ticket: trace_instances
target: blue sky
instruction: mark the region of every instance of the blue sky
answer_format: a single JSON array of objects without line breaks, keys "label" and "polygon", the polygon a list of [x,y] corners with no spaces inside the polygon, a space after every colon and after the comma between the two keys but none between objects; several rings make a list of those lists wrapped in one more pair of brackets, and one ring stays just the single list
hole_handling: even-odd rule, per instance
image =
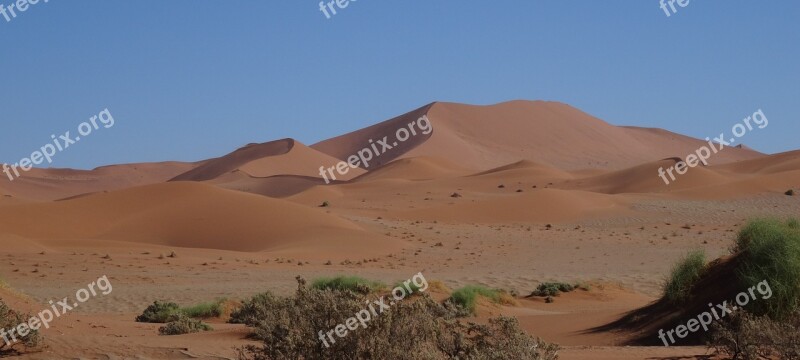
[{"label": "blue sky", "polygon": [[292,137],[308,144],[376,123],[435,101],[487,104],[516,99],[540,99],[566,102],[613,124],[658,127],[697,137],[716,136],[760,108],[771,122],[767,128],[749,133],[742,141],[759,150],[772,153],[800,148],[800,28],[800,3],[793,1],[693,1],[668,18],[655,0],[601,1],[551,1],[529,0],[490,1],[357,0],[328,20],[319,9],[318,1],[233,0],[223,1],[196,0],[142,1],[102,0],[42,0],[8,23],[0,16],[0,162],[14,163],[50,141],[50,134],[63,134],[107,107],[114,116],[115,127],[100,130],[54,158],[53,167],[89,168],[114,163],[173,160],[193,161],[222,155],[247,143]]}]

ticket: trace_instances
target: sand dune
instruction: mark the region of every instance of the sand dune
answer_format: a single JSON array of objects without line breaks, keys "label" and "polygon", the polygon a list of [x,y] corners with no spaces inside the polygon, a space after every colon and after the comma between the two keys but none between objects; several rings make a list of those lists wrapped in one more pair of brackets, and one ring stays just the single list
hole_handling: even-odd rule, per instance
[{"label": "sand dune", "polygon": [[[513,101],[489,106],[478,106],[437,102],[375,125],[321,142],[308,147],[292,139],[249,145],[221,157],[196,163],[166,163],[118,165],[87,171],[63,169],[35,169],[12,183],[0,185],[0,190],[19,199],[46,201],[163,182],[169,179],[176,181],[208,181],[220,187],[274,197],[291,196],[320,184],[319,166],[330,167],[370,145],[370,141],[388,136],[391,142],[397,129],[406,127],[424,114],[432,121],[433,133],[413,136],[372,160],[369,167],[352,169],[345,175],[337,175],[337,181],[348,181],[358,178],[359,182],[386,179],[426,180],[466,175],[469,169],[485,177],[533,178],[548,182],[556,182],[603,170],[621,170],[671,157],[684,157],[706,143],[700,140],[658,129],[613,126],[565,104],[539,101]],[[762,155],[746,148],[729,148],[711,158],[711,162],[720,164],[743,160],[751,162],[719,168],[722,172],[770,172],[795,169],[797,160],[792,152],[772,159],[767,164],[757,161]],[[649,175],[640,180],[620,177],[639,175],[628,172],[594,179],[588,188],[604,193],[660,191]],[[673,188],[683,189],[708,180],[718,184],[720,178],[708,173],[683,176]],[[602,181],[612,181],[613,185],[603,186]],[[784,163],[783,158],[796,160]]]},{"label": "sand dune", "polygon": [[[489,106],[478,106],[437,102],[379,124],[312,145],[313,148],[341,159],[367,146],[369,139],[378,139],[388,135],[392,136],[396,130],[424,114],[428,115],[434,129],[430,136],[418,136],[394,149],[376,165],[382,165],[398,157],[436,157],[446,159],[464,167],[485,170],[526,159],[566,170],[590,168],[620,169],[669,157],[685,157],[707,142],[662,130],[616,127],[563,103],[536,101],[513,101]],[[755,158],[762,155],[748,149],[730,148],[711,159],[712,164]]]},{"label": "sand dune", "polygon": [[789,171],[800,170],[800,151],[792,151],[744,161],[718,166],[716,169],[745,174],[772,174]]},{"label": "sand dune", "polygon": [[0,178],[0,190],[19,198],[37,201],[46,201],[60,199],[88,193],[117,190],[130,187],[146,185],[164,182],[177,175],[193,168],[197,164],[180,162],[162,162],[158,163],[145,163],[116,165],[100,167],[92,170],[56,169],[32,169],[13,181],[9,181],[5,178]]},{"label": "sand dune", "polygon": [[524,178],[535,179],[542,181],[554,181],[572,179],[574,176],[568,172],[527,160],[523,160],[515,163],[488,170],[474,175],[487,178],[506,179]]},{"label": "sand dune", "polygon": [[[587,332],[651,301],[675,261],[699,246],[713,255],[729,251],[727,237],[749,216],[797,214],[797,198],[782,195],[789,188],[800,190],[800,151],[766,156],[745,147],[727,149],[711,158],[712,166],[693,168],[667,186],[658,175],[658,168],[668,168],[706,142],[663,130],[614,126],[562,103],[514,101],[490,106],[434,103],[384,122],[309,146],[291,139],[249,145],[223,156],[195,163],[175,162],[108,166],[89,171],[62,169],[35,169],[13,182],[0,180],[0,245],[7,253],[0,263],[0,274],[9,284],[24,289],[41,303],[64,294],[65,283],[82,285],[97,274],[108,274],[116,286],[113,298],[96,302],[105,315],[86,310],[64,318],[47,335],[47,351],[79,357],[130,358],[178,358],[235,357],[233,347],[248,344],[245,329],[216,318],[213,332],[173,337],[157,336],[157,325],[132,323],[133,315],[155,300],[174,300],[186,305],[221,297],[242,298],[267,290],[285,294],[295,288],[295,275],[310,279],[333,274],[357,275],[392,283],[418,271],[454,287],[475,283],[528,295],[541,281],[592,282],[591,291],[566,294],[547,304],[543,299],[519,298],[519,307],[481,306],[480,312],[499,312],[516,317],[526,330],[567,346],[567,358],[635,359],[700,354],[706,349],[616,348],[629,332]],[[369,167],[353,169],[328,185],[319,175],[319,166],[330,167],[387,136],[424,115],[430,119],[434,132],[415,136],[373,159]],[[0,296],[21,309],[37,310],[41,305],[0,288]],[[594,346],[606,346],[606,356],[598,357]],[[180,254],[177,258],[158,256],[173,250]]]},{"label": "sand dune", "polygon": [[[262,178],[255,178],[236,170],[235,172],[209,182],[222,188],[240,191],[272,197],[279,198],[287,197],[304,191],[310,188],[320,185],[325,185],[324,180],[316,177],[289,175],[279,175]],[[332,182],[333,185],[338,182]]]},{"label": "sand dune", "polygon": [[[648,153],[664,154],[663,158],[672,157],[684,158],[698,149],[703,146],[708,146],[707,142],[699,139],[694,138],[662,129],[626,126],[621,128],[647,147],[651,147]],[[708,161],[711,166],[751,159],[759,158],[765,155],[748,147],[732,147],[728,146],[711,156]]]},{"label": "sand dune", "polygon": [[660,161],[648,163],[630,168],[572,181],[565,183],[562,187],[609,194],[634,193],[658,193],[671,192],[691,188],[717,185],[731,181],[731,177],[721,175],[712,169],[701,166],[690,168],[683,176],[675,173],[675,181],[669,175],[665,175],[670,182],[668,185],[659,175],[659,169],[666,171],[669,167],[674,167],[678,159],[666,159]]},{"label": "sand dune", "polygon": [[0,208],[0,222],[3,232],[40,240],[56,246],[69,244],[58,239],[92,238],[185,247],[245,251],[286,250],[297,244],[310,251],[315,247],[336,253],[346,253],[356,249],[369,252],[368,244],[380,243],[380,247],[373,247],[375,252],[391,251],[400,245],[396,241],[384,239],[379,235],[369,234],[351,222],[326,214],[322,211],[275,199],[222,189],[197,183],[173,182],[129,189],[103,194],[97,194],[72,200],[42,204],[25,204]]},{"label": "sand dune", "polygon": [[[310,147],[338,159],[345,160],[350,156],[356,154],[362,149],[370,147],[370,140],[376,141],[388,136],[388,143],[394,143],[396,131],[401,128],[407,128],[409,124],[417,120],[428,112],[431,104],[383,122],[349,133],[319,142]],[[407,153],[427,140],[436,132],[436,125],[432,133],[426,135],[419,133],[405,141],[399,143],[377,157],[370,163],[369,169],[378,168]]]},{"label": "sand dune", "polygon": [[313,186],[311,188],[288,197],[285,199],[295,202],[305,204],[309,206],[317,206],[321,205],[323,201],[335,200],[344,196],[344,193],[340,187],[328,186]]},{"label": "sand dune", "polygon": [[800,188],[800,170],[792,170],[771,174],[761,174],[754,176],[746,176],[734,181],[723,184],[711,185],[685,189],[677,192],[675,194],[688,199],[717,199],[722,200],[753,196],[761,194],[772,194],[781,195],[790,189],[796,189]]},{"label": "sand dune", "polygon": [[[208,160],[201,165],[172,179],[174,181],[203,181],[212,180],[237,170],[253,177],[268,177],[278,175],[294,175],[314,177],[321,177],[319,167],[322,166],[327,167],[334,166],[340,161],[329,156],[309,148],[293,139],[285,139],[259,144],[251,144],[219,158]],[[364,173],[361,169],[353,169],[341,179],[350,179]]]},{"label": "sand dune", "polygon": [[461,167],[443,159],[423,157],[417,158],[406,158],[393,161],[385,166],[359,177],[354,181],[363,181],[383,179],[429,180],[434,179],[452,177],[469,174],[471,170]]}]

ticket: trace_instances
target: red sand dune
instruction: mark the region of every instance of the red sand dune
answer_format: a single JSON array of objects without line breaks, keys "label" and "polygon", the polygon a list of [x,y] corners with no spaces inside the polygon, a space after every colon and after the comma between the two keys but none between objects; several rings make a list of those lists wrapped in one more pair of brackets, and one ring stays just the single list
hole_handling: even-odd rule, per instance
[{"label": "red sand dune", "polygon": [[[732,180],[732,176],[724,176],[719,174],[711,168],[700,166],[690,169],[683,175],[677,174],[674,170],[675,181],[667,173],[667,169],[676,165],[678,159],[666,159],[660,161],[643,164],[630,168],[572,181],[565,183],[563,187],[609,194],[634,193],[653,193],[672,192],[689,188],[718,185]],[[659,175],[659,169],[663,169],[669,185]]]},{"label": "red sand dune", "polygon": [[[319,166],[329,167],[334,166],[340,161],[329,156],[309,148],[293,139],[284,139],[260,144],[251,144],[219,158],[208,160],[201,165],[187,172],[175,177],[173,181],[205,181],[215,179],[235,171],[240,171],[252,177],[268,177],[278,175],[293,175],[319,177]],[[364,173],[362,169],[353,169],[340,178],[346,180]]]},{"label": "red sand dune", "polygon": [[472,170],[461,167],[443,159],[422,157],[416,158],[407,158],[395,160],[380,168],[372,171],[355,179],[355,181],[364,181],[384,179],[427,180],[468,175]]},{"label": "red sand dune", "polygon": [[401,244],[377,234],[369,234],[353,223],[327,214],[320,210],[266,197],[221,189],[209,185],[187,182],[172,182],[164,184],[151,185],[52,203],[15,205],[0,207],[0,224],[5,232],[48,243],[54,246],[66,246],[68,239],[98,239],[146,243],[172,246],[245,251],[283,250],[296,245],[310,250],[342,254],[353,250],[368,251],[367,245],[380,243],[374,247],[376,253],[391,251],[399,248]]},{"label": "red sand dune", "polygon": [[575,177],[568,172],[545,165],[540,164],[529,160],[522,160],[508,165],[502,166],[473,175],[477,177],[501,179],[528,178],[538,179],[540,181],[557,181],[570,179]]},{"label": "red sand dune", "polygon": [[[360,150],[370,147],[370,140],[376,141],[381,140],[387,135],[390,145],[394,143],[396,131],[400,128],[407,128],[409,123],[416,121],[425,114],[432,105],[428,105],[421,108],[380,123],[346,134],[339,136],[311,145],[311,148],[341,160],[345,160],[349,157],[357,154]],[[375,156],[369,164],[368,170],[373,170],[380,167],[405,154],[414,148],[427,141],[437,131],[434,123],[432,132],[426,135],[419,133],[404,142],[400,142],[379,156]],[[448,160],[452,157],[443,157]],[[383,150],[382,146],[377,149]]]},{"label": "red sand dune", "polygon": [[800,150],[798,151],[793,151],[771,155],[766,157],[749,160],[719,166],[715,169],[745,174],[772,174],[789,171],[800,170]]},{"label": "red sand dune", "polygon": [[0,177],[0,189],[7,193],[19,198],[37,201],[50,201],[88,193],[115,190],[131,187],[165,182],[171,178],[196,166],[194,163],[172,162],[162,162],[158,163],[146,163],[114,165],[101,167],[91,170],[55,169],[32,169],[13,181]]},{"label": "red sand dune", "polygon": [[[513,101],[489,106],[479,106],[437,102],[379,124],[312,145],[315,149],[341,159],[367,146],[370,139],[379,139],[387,135],[392,138],[397,130],[426,113],[432,123],[433,131],[429,136],[417,136],[391,150],[390,154],[381,156],[379,166],[396,158],[425,156],[447,159],[463,167],[485,170],[522,160],[530,160],[565,170],[589,168],[619,169],[670,157],[683,157],[694,152],[707,142],[662,130],[620,127],[611,125],[579,110],[562,103],[538,101]],[[754,158],[763,155],[754,151],[730,147],[709,161],[715,164]]]}]

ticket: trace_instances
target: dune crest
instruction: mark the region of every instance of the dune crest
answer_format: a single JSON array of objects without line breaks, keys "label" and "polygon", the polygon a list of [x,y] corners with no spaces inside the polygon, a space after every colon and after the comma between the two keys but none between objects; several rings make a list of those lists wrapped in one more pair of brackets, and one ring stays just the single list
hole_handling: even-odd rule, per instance
[{"label": "dune crest", "polygon": [[[446,159],[461,167],[486,170],[527,159],[563,170],[575,170],[588,168],[620,169],[669,157],[683,157],[694,152],[707,142],[663,130],[615,126],[563,103],[540,101],[512,101],[493,105],[482,106],[437,102],[375,125],[314,144],[312,148],[343,160],[367,145],[370,139],[379,139],[423,115],[427,115],[434,129],[430,136],[418,136],[394,149],[375,166],[380,167],[397,158],[430,157]],[[727,148],[710,160],[712,165],[760,157],[761,153],[741,148]]]}]

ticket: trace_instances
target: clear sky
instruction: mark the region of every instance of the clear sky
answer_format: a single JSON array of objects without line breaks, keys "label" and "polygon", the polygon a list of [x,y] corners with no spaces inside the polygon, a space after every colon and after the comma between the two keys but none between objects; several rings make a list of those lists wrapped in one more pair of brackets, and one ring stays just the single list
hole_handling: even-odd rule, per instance
[{"label": "clear sky", "polygon": [[[245,144],[291,137],[308,144],[367,126],[436,101],[488,104],[520,98],[563,101],[613,124],[658,127],[700,138],[718,135],[760,108],[770,120],[769,127],[745,135],[743,142],[769,154],[800,148],[800,1],[693,1],[668,18],[657,0],[577,1],[510,0],[504,1],[357,0],[328,20],[319,9],[319,2],[307,0],[138,0],[41,0],[8,22],[0,16],[0,162],[14,163],[50,141],[50,135],[64,133],[108,107],[116,125],[98,131],[55,157],[52,167],[90,168],[113,163],[173,160],[193,161],[222,155]],[[13,0],[0,0],[7,7]]]}]

